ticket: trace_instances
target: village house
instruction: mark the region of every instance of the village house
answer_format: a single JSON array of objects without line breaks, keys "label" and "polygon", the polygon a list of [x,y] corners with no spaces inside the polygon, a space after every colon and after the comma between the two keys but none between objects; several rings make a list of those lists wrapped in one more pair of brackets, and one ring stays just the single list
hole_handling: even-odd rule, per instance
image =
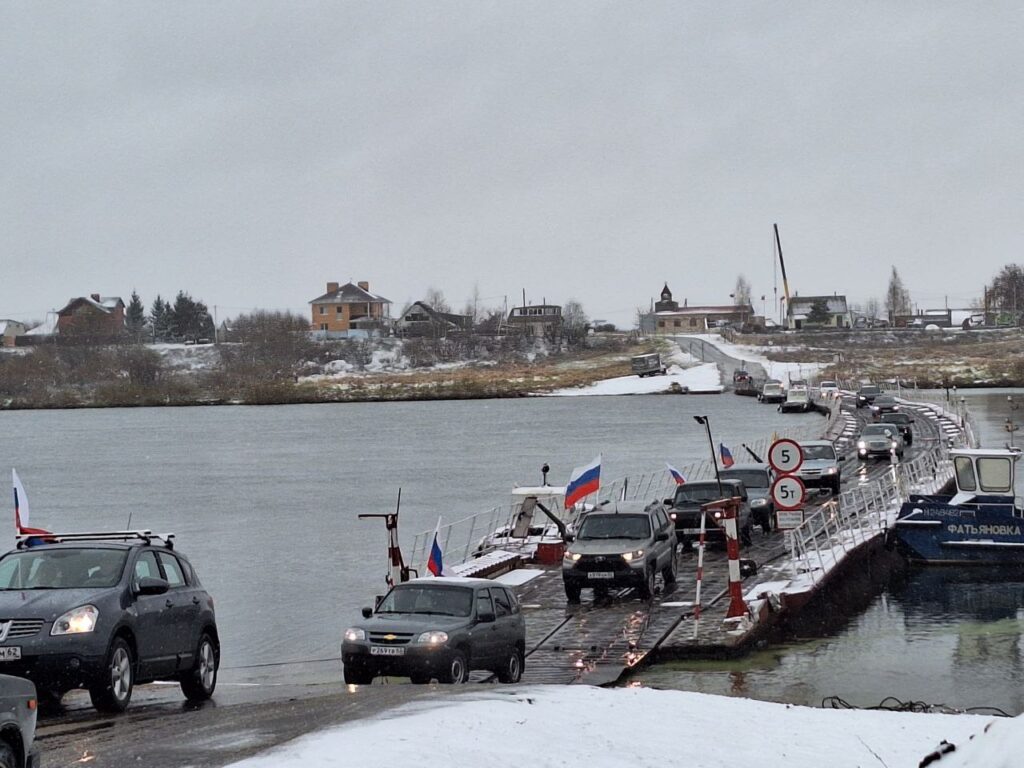
[{"label": "village house", "polygon": [[350,282],[340,286],[337,282],[327,282],[326,293],[310,301],[312,316],[311,330],[316,337],[327,338],[364,337],[381,333],[386,327],[390,314],[390,300],[370,292],[368,282],[361,281],[356,284]]},{"label": "village house", "polygon": [[512,308],[507,319],[507,323],[510,330],[517,331],[529,336],[556,340],[561,337],[563,321],[561,306],[543,303],[538,305],[529,305]]},{"label": "village house", "polygon": [[814,328],[849,328],[852,324],[850,313],[845,296],[834,294],[830,296],[803,296],[795,295],[791,297],[786,313],[787,323],[787,328],[794,330]]},{"label": "village house", "polygon": [[737,326],[750,323],[754,315],[753,306],[745,304],[689,306],[685,298],[682,306],[673,300],[672,293],[666,283],[661,293],[660,300],[655,303],[653,316],[645,323],[650,329],[650,320],[653,320],[653,332],[659,334],[674,334],[700,331],[723,325]]},{"label": "village house", "polygon": [[27,327],[22,323],[10,319],[0,320],[0,344],[4,347],[14,347],[16,343],[16,338],[26,333]]},{"label": "village house", "polygon": [[73,298],[61,309],[57,311],[57,319],[55,332],[61,335],[87,335],[94,338],[108,338],[117,336],[125,332],[125,304],[120,297],[102,297],[96,292],[89,296]]},{"label": "village house", "polygon": [[399,335],[406,336],[416,336],[438,338],[445,338],[449,332],[467,331],[472,330],[472,316],[438,311],[426,303],[418,300],[408,307],[396,323],[396,330]]}]

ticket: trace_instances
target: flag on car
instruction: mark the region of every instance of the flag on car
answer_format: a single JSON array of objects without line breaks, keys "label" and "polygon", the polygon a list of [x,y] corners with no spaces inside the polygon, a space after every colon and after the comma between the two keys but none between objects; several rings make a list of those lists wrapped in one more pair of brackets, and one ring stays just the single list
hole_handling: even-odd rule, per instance
[{"label": "flag on car", "polygon": [[436,526],[427,562],[427,568],[433,576],[438,577],[443,576],[443,560],[442,553],[438,538],[439,534],[440,521],[440,517]]},{"label": "flag on car", "polygon": [[722,443],[720,443],[720,458],[723,468],[731,467],[735,462],[730,450]]},{"label": "flag on car", "polygon": [[29,505],[26,493],[15,468],[12,468],[12,481],[14,497],[14,502],[16,529],[15,535],[23,535],[48,534],[52,532],[42,529],[29,527],[30,513]]},{"label": "flag on car", "polygon": [[681,485],[685,484],[686,480],[681,471],[666,462],[666,466],[668,470],[676,485]]},{"label": "flag on car", "polygon": [[601,454],[597,458],[585,465],[573,469],[566,487],[565,501],[564,506],[568,509],[591,494],[599,492],[600,484]]}]

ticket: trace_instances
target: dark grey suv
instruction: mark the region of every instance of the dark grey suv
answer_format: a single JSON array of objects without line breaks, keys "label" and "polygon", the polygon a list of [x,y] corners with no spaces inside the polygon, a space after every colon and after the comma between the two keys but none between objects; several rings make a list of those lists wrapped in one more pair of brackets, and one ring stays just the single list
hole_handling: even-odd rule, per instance
[{"label": "dark grey suv", "polygon": [[677,571],[677,541],[675,528],[660,503],[645,504],[637,501],[618,501],[612,509],[591,511],[585,515],[575,536],[564,553],[562,571],[565,591],[569,602],[579,602],[582,588],[593,588],[598,597],[614,587],[636,587],[639,599],[648,600],[654,595],[656,575],[660,572],[666,585],[675,584]]},{"label": "dark grey suv", "polygon": [[417,579],[394,586],[373,609],[363,608],[363,621],[345,630],[342,645],[345,683],[358,685],[369,684],[377,675],[409,677],[413,683],[422,684],[436,678],[443,683],[465,683],[472,669],[492,670],[501,682],[514,683],[521,679],[525,662],[525,622],[517,599],[510,589],[491,580],[441,577]]},{"label": "dark grey suv", "polygon": [[158,537],[148,532],[126,532],[115,534],[54,534],[45,536],[42,544],[10,551],[0,559],[0,672],[32,679],[42,700],[54,704],[69,689],[86,686],[96,709],[118,713],[128,707],[135,684],[159,679],[178,680],[187,699],[207,700],[215,689],[220,650],[213,603],[188,560],[173,548],[173,536]]}]

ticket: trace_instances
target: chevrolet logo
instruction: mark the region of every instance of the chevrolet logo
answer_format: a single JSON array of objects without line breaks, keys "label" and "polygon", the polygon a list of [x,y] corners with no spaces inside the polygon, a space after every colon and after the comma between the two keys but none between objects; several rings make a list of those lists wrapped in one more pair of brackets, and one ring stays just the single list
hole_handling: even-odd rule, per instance
[{"label": "chevrolet logo", "polygon": [[383,636],[383,639],[387,641],[393,641],[398,638],[397,637],[396,635],[392,634],[387,634]]}]

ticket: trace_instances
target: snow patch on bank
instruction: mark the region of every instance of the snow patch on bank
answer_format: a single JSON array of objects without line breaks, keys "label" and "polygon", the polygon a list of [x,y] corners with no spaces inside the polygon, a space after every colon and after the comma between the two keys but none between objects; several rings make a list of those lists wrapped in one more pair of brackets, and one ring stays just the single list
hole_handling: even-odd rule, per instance
[{"label": "snow patch on bank", "polygon": [[[782,351],[782,348],[740,345],[728,342],[717,334],[687,334],[687,336],[699,339],[718,348],[725,354],[743,361],[758,363],[765,369],[769,378],[777,379],[785,383],[799,379],[809,380],[817,377],[827,363],[793,362],[780,362],[770,360],[765,356],[765,352]],[[805,348],[797,346],[789,347],[794,350]]]},{"label": "snow patch on bank", "polygon": [[[696,693],[638,688],[606,689],[583,686],[502,686],[433,702],[417,701],[376,717],[321,731],[235,764],[247,768],[323,768],[356,765],[417,765],[426,762],[449,766],[473,766],[487,761],[500,766],[557,766],[561,768],[621,768],[624,764],[640,766],[698,766],[702,768],[734,768],[738,766],[782,766],[786,768],[861,768],[868,765],[915,766],[944,739],[957,745],[957,751],[935,764],[935,768],[967,766],[1006,768],[1017,765],[1024,746],[1024,724],[1020,718],[998,721],[980,716],[902,713],[878,711],[818,709]],[[989,732],[970,740],[992,722]]]},{"label": "snow patch on bank", "polygon": [[671,391],[674,383],[691,392],[719,392],[723,390],[720,373],[716,364],[708,363],[685,369],[674,364],[669,366],[667,374],[663,376],[640,377],[636,375],[626,376],[603,380],[581,387],[568,388],[556,390],[547,395],[552,396],[662,394]]}]

